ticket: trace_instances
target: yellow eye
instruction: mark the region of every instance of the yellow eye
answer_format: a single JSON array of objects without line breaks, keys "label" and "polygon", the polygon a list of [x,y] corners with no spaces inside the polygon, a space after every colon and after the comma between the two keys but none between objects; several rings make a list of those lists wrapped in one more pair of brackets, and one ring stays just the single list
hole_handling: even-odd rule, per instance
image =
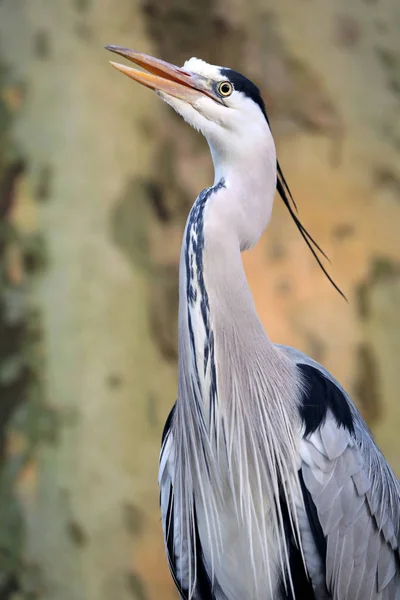
[{"label": "yellow eye", "polygon": [[233,87],[231,83],[229,81],[225,81],[220,83],[218,87],[218,91],[221,96],[226,97],[231,95],[233,91]]}]

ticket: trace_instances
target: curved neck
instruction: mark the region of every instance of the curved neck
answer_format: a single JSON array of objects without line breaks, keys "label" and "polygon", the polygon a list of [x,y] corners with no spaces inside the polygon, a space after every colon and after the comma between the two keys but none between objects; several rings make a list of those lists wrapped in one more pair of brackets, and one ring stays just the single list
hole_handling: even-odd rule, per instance
[{"label": "curved neck", "polygon": [[[240,205],[244,188],[238,190],[222,179],[218,185],[203,191],[199,196],[189,216],[182,247],[180,270],[179,352],[180,386],[188,386],[188,378],[195,381],[199,403],[210,397],[211,390],[216,388],[216,371],[214,356],[218,351],[220,356],[226,351],[226,356],[238,349],[236,360],[240,362],[240,352],[256,361],[268,361],[270,356],[275,354],[275,349],[266,334],[257,313],[243,267],[241,256],[241,235],[256,242],[264,227],[259,221],[247,218]],[[263,199],[266,221],[272,206],[272,196],[269,200]],[[249,204],[261,202],[257,196],[248,199]],[[188,397],[189,392],[187,387],[180,392],[181,397]],[[227,375],[233,365],[224,371]]]}]

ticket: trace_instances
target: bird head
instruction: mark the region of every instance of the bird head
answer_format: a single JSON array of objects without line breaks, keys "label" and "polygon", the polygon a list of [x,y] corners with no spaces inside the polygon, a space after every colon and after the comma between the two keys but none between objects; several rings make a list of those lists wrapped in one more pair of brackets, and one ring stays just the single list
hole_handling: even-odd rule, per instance
[{"label": "bird head", "polygon": [[136,69],[119,63],[110,62],[116,69],[132,79],[153,90],[194,128],[202,132],[209,144],[215,168],[216,181],[225,176],[227,170],[242,177],[256,171],[256,164],[262,165],[258,172],[265,170],[266,176],[263,191],[268,192],[270,187],[276,187],[296,226],[323,272],[336,290],[345,298],[322,264],[320,256],[327,257],[299,220],[296,206],[279,164],[276,160],[275,147],[264,103],[256,85],[239,73],[228,68],[211,65],[200,59],[192,58],[179,67],[139,52],[118,46],[106,46],[107,49],[142,67],[145,71]]},{"label": "bird head", "polygon": [[275,148],[266,115],[264,103],[256,85],[242,75],[230,69],[209,64],[201,59],[191,58],[181,68],[139,52],[115,46],[105,46],[109,50],[120,55],[147,70],[143,71],[122,64],[111,62],[114,67],[132,79],[153,90],[194,128],[202,133],[209,143],[215,166],[222,161],[233,163],[242,159],[245,153],[250,160],[249,154],[251,150],[259,155],[262,150],[271,163],[271,167],[275,171]]}]

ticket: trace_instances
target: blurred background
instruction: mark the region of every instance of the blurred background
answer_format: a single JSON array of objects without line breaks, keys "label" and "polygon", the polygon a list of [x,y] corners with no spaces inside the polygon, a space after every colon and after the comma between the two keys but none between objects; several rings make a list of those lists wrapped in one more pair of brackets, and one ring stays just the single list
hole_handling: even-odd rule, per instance
[{"label": "blurred background", "polygon": [[150,92],[112,70],[104,44],[126,45],[180,65],[191,55],[242,71],[262,88],[277,144],[279,158],[304,223],[331,258],[330,272],[350,300],[347,305],[322,275],[278,198],[272,224],[256,249],[243,257],[258,310],[272,340],[297,346],[328,367],[353,396],[394,470],[400,474],[400,3],[396,0],[111,0],[0,0],[0,600],[171,600],[176,597],[165,562],[158,509],[157,464],[162,426],[176,395],[177,323],[177,267],[183,225],[198,191],[213,181],[212,165],[205,141]]}]

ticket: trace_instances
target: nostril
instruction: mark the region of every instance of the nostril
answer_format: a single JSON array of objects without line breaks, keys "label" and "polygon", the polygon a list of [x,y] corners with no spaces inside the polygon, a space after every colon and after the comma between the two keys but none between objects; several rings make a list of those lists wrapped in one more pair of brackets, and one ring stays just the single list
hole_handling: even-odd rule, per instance
[{"label": "nostril", "polygon": [[187,77],[192,77],[192,75],[188,72],[185,71],[178,68],[177,67],[176,72],[183,75]]}]

